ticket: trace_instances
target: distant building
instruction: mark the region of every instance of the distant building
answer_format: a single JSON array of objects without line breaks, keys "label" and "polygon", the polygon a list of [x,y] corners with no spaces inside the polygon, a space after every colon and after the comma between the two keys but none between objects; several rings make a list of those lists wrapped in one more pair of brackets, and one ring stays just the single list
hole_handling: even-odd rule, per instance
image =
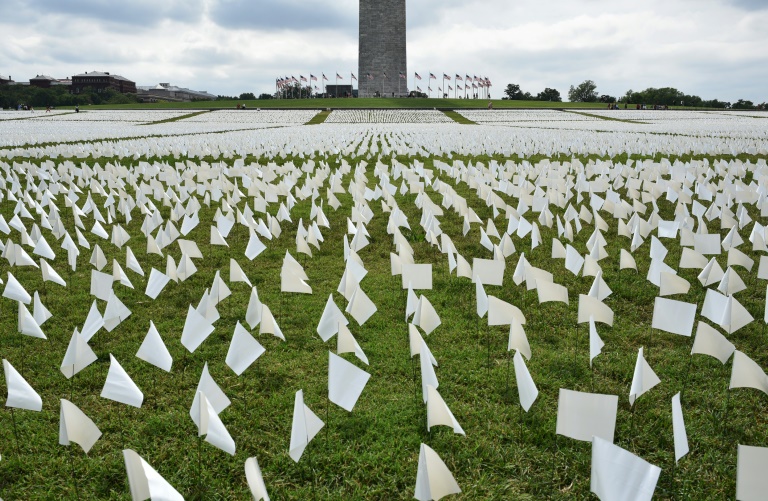
[{"label": "distant building", "polygon": [[73,76],[71,80],[72,84],[72,93],[78,94],[88,87],[92,88],[98,92],[102,92],[107,89],[112,89],[121,93],[137,93],[136,83],[126,78],[119,75],[113,75],[108,72],[88,72]]},{"label": "distant building", "polygon": [[137,97],[144,102],[155,102],[160,100],[174,102],[187,102],[199,100],[214,100],[218,97],[205,91],[197,91],[172,85],[169,83],[159,83],[158,85],[152,86],[137,86]]},{"label": "distant building", "polygon": [[0,75],[0,85],[3,85],[10,84],[14,82],[10,76],[5,77],[7,76]]},{"label": "distant building", "polygon": [[55,86],[71,86],[72,82],[70,79],[57,79],[47,75],[38,75],[30,80],[28,85],[41,88],[49,88]]},{"label": "distant building", "polygon": [[325,86],[325,97],[357,97],[358,91],[357,89],[353,89],[352,85],[346,84],[341,84],[337,85],[331,84]]}]

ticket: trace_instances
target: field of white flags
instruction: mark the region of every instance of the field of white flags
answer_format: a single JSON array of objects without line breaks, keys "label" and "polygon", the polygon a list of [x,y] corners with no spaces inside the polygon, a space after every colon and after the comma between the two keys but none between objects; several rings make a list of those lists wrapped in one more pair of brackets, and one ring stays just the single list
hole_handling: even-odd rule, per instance
[{"label": "field of white flags", "polygon": [[356,110],[323,112],[316,110],[166,111],[0,112],[0,356],[3,362],[0,419],[0,499],[435,499],[764,499],[768,488],[768,370],[766,290],[768,283],[768,115],[756,113],[669,111],[522,111]]}]

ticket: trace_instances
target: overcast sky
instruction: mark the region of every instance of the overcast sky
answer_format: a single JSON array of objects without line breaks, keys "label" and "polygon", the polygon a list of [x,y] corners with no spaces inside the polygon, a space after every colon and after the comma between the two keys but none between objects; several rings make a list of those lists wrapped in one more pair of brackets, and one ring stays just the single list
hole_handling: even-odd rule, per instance
[{"label": "overcast sky", "polygon": [[[507,83],[516,83],[534,95],[546,87],[557,88],[565,98],[569,87],[588,79],[595,80],[599,94],[623,95],[628,89],[671,86],[706,99],[768,101],[768,0],[407,0],[408,84],[412,86],[414,72],[487,76],[493,82],[492,97],[500,97]],[[0,32],[3,40],[0,52],[0,74],[25,82],[39,73],[61,78],[88,71],[107,71],[122,75],[142,86],[164,82],[222,95],[273,92],[275,77],[326,73],[330,79],[338,71],[348,84],[350,72],[357,73],[358,0],[0,0]]]}]

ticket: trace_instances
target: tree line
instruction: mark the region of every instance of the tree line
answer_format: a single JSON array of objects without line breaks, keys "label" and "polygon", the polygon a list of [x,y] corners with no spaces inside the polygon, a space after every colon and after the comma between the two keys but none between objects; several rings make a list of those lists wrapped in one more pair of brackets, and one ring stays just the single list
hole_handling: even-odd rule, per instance
[{"label": "tree line", "polygon": [[129,104],[139,102],[135,94],[123,94],[113,89],[104,89],[101,93],[90,87],[85,88],[79,94],[71,94],[68,86],[55,86],[48,88],[42,88],[25,85],[2,85],[0,89],[0,108],[17,108],[20,104],[40,108],[49,106],[53,107],[64,106],[110,104]]},{"label": "tree line", "polygon": [[[655,88],[651,87],[641,91],[628,90],[625,95],[618,98],[610,95],[597,93],[597,84],[591,80],[587,80],[575,86],[570,86],[568,93],[569,102],[603,103],[604,104],[617,103],[652,106],[678,106],[712,108],[729,109],[748,109],[763,110],[768,109],[768,102],[757,104],[745,99],[740,99],[733,103],[716,99],[705,100],[695,95],[689,95],[672,87]],[[502,99],[517,100],[542,101],[562,102],[560,94],[556,89],[546,88],[535,96],[528,92],[522,92],[520,85],[509,83],[504,91],[505,97]]]}]

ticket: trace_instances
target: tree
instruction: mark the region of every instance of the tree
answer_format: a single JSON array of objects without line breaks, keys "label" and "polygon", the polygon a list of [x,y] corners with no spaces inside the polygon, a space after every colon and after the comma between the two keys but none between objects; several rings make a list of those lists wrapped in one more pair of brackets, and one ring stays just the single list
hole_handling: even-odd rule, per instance
[{"label": "tree", "polygon": [[524,99],[524,94],[521,90],[519,85],[509,83],[503,93],[511,100],[520,100]]},{"label": "tree", "polygon": [[604,103],[614,103],[616,102],[616,98],[612,96],[608,95],[601,95],[599,99],[599,102]]},{"label": "tree", "polygon": [[596,91],[597,85],[591,80],[586,80],[575,87],[571,86],[568,93],[569,101],[574,102],[593,102],[597,101],[598,95]]},{"label": "tree", "polygon": [[754,109],[755,107],[752,101],[740,99],[737,102],[732,105],[732,109]]},{"label": "tree", "polygon": [[259,95],[258,99],[261,100],[266,100],[273,99],[274,96],[271,94],[265,93],[263,93]]},{"label": "tree", "polygon": [[550,88],[545,88],[543,91],[539,92],[535,99],[540,101],[563,102],[560,93],[556,89]]},{"label": "tree", "polygon": [[251,92],[247,92],[245,93],[241,93],[239,97],[240,100],[254,100],[256,99],[255,95]]}]

